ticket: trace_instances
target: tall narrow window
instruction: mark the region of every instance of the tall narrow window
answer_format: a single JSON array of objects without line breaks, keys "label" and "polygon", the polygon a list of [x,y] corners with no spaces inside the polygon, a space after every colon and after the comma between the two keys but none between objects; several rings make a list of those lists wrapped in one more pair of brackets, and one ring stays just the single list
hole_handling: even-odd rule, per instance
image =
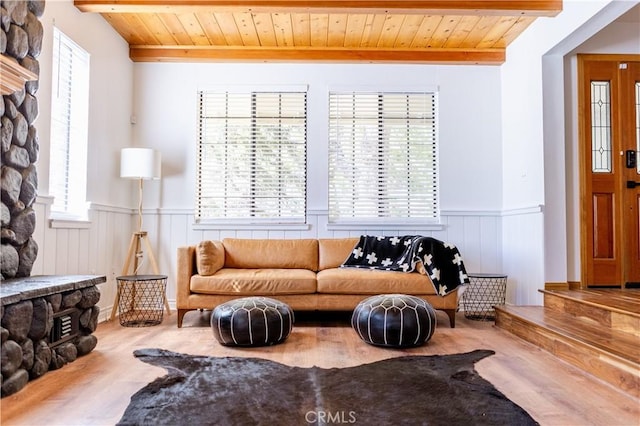
[{"label": "tall narrow window", "polygon": [[349,222],[370,223],[388,223],[433,222],[438,219],[436,103],[437,99],[436,93],[425,92],[407,93],[389,93],[347,92],[329,94],[329,223]]},{"label": "tall narrow window", "polygon": [[203,91],[199,93],[199,133],[198,186],[196,214],[198,220],[214,220],[218,222],[280,223],[304,223],[306,219],[306,153],[307,131],[307,92],[272,92],[218,93]]},{"label": "tall narrow window", "polygon": [[54,28],[51,123],[51,141],[49,187],[49,192],[54,198],[52,212],[66,216],[81,217],[86,214],[86,188],[89,78],[89,54],[58,29]]}]

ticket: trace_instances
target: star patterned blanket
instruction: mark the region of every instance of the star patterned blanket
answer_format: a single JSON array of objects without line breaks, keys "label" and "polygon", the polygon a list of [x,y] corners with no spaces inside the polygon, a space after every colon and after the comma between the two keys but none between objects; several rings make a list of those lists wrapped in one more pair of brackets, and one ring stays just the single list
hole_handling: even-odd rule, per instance
[{"label": "star patterned blanket", "polygon": [[469,283],[462,257],[455,246],[430,237],[418,236],[369,236],[363,235],[341,267],[350,267],[403,272],[413,272],[418,265],[423,265],[418,270],[423,271],[430,277],[436,291],[439,295],[443,296],[453,291],[459,286]]}]

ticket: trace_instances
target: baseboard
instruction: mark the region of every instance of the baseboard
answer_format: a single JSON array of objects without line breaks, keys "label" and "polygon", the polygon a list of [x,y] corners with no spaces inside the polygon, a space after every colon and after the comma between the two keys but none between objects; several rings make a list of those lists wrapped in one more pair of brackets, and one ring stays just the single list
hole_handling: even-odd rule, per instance
[{"label": "baseboard", "polygon": [[98,323],[102,323],[107,321],[110,320],[110,316],[112,309],[113,304],[109,306],[104,308],[101,308],[98,318]]},{"label": "baseboard", "polygon": [[580,281],[570,281],[566,282],[549,282],[545,283],[544,290],[578,290],[582,289]]},{"label": "baseboard", "polygon": [[568,281],[569,289],[572,290],[580,290],[582,287],[581,282],[577,281]]},{"label": "baseboard", "polygon": [[544,288],[546,290],[566,290],[570,289],[570,287],[569,283],[565,282],[546,282]]}]

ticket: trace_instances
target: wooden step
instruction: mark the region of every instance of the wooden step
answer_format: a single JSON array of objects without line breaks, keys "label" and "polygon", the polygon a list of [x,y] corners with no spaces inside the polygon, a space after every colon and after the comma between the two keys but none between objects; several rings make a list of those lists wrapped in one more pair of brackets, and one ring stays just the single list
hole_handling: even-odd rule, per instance
[{"label": "wooden step", "polygon": [[591,320],[586,320],[548,308],[540,306],[497,306],[496,311],[496,326],[512,333],[544,349],[565,361],[609,383],[632,396],[640,397],[640,338],[636,335],[604,327]]},{"label": "wooden step", "polygon": [[634,334],[640,338],[640,289],[623,289],[619,290],[609,289],[605,290],[597,289],[588,289],[586,290],[540,290],[544,297],[544,306],[558,312],[564,312],[578,318],[589,320],[608,328]]}]

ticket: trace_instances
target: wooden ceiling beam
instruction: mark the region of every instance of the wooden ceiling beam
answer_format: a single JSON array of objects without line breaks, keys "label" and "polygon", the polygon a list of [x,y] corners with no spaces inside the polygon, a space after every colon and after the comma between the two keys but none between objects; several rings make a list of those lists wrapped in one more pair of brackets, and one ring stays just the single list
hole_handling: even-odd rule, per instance
[{"label": "wooden ceiling beam", "polygon": [[103,13],[181,13],[192,12],[202,9],[221,11],[270,12],[337,13],[372,14],[386,13],[390,14],[487,15],[512,16],[556,16],[562,9],[562,0],[473,0],[469,1],[447,0],[434,1],[376,0],[363,1],[353,0],[222,0],[74,0],[75,7],[84,12]]},{"label": "wooden ceiling beam", "polygon": [[412,63],[478,65],[501,65],[505,60],[505,49],[377,49],[311,48],[294,48],[262,47],[257,48],[237,47],[214,47],[196,46],[188,49],[183,46],[130,46],[130,58],[135,62],[293,62],[390,63]]}]

